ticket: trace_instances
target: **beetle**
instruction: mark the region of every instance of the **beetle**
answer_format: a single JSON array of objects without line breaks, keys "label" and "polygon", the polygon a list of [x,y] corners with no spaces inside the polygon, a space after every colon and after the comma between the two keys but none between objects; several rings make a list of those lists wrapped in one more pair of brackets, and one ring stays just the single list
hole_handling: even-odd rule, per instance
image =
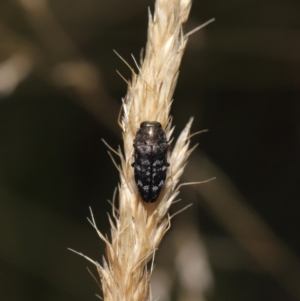
[{"label": "beetle", "polygon": [[134,140],[134,155],[135,161],[132,165],[134,168],[134,174],[136,185],[143,200],[148,203],[151,203],[156,201],[164,185],[166,179],[167,169],[170,165],[167,161],[168,147],[169,146],[166,135],[160,122],[155,121],[145,121],[141,123]]}]

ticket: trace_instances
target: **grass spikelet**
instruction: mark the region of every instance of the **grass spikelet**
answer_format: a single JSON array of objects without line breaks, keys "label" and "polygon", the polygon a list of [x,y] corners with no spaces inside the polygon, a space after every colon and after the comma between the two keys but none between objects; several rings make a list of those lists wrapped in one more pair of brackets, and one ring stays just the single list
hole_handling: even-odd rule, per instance
[{"label": "grass spikelet", "polygon": [[110,241],[100,233],[92,216],[91,223],[98,233],[99,237],[106,243],[106,255],[102,266],[88,258],[87,259],[96,265],[100,278],[105,301],[141,301],[150,300],[149,285],[152,268],[148,269],[147,264],[153,258],[161,240],[170,226],[169,208],[175,200],[179,192],[176,188],[190,152],[189,147],[190,130],[192,123],[192,118],[188,123],[177,140],[173,149],[169,154],[168,162],[170,163],[165,184],[156,202],[152,203],[143,202],[138,192],[134,178],[134,172],[131,165],[133,161],[133,142],[138,128],[143,121],[157,121],[161,123],[169,141],[173,130],[169,113],[176,83],[180,64],[187,41],[187,36],[183,35],[182,24],[187,20],[191,5],[191,0],[157,0],[154,15],[149,14],[148,39],[144,58],[138,67],[139,73],[132,75],[132,81],[128,83],[128,89],[127,94],[123,100],[123,114],[121,120],[124,143],[124,153],[118,151],[121,160],[120,173],[119,200],[119,209],[113,208],[113,221],[109,217],[111,225],[111,237]]}]

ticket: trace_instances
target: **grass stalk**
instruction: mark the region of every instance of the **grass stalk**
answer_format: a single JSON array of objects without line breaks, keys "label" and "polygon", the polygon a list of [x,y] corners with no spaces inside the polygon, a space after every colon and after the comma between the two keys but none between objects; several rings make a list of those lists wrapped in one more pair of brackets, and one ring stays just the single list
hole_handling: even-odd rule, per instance
[{"label": "grass stalk", "polygon": [[179,193],[177,185],[185,167],[186,161],[191,152],[189,148],[192,119],[186,125],[168,156],[169,167],[166,181],[157,201],[153,203],[147,203],[143,202],[138,192],[134,177],[134,172],[131,165],[133,161],[133,142],[138,128],[143,121],[157,121],[161,124],[170,142],[173,130],[170,110],[173,94],[177,81],[179,68],[186,45],[188,35],[183,35],[182,24],[187,20],[191,5],[191,0],[156,0],[154,15],[149,11],[148,39],[145,51],[145,55],[138,69],[138,75],[132,69],[132,80],[128,84],[128,90],[123,102],[123,112],[120,122],[123,132],[124,150],[117,150],[122,164],[118,168],[120,174],[119,197],[119,205],[118,209],[113,204],[113,218],[109,217],[111,228],[111,240],[103,236],[97,228],[93,216],[91,222],[100,237],[106,244],[106,254],[102,265],[82,255],[96,265],[100,278],[105,301],[140,301],[151,300],[149,284],[153,266],[147,267],[149,262],[154,259],[154,255],[164,235],[170,226],[169,209]]}]

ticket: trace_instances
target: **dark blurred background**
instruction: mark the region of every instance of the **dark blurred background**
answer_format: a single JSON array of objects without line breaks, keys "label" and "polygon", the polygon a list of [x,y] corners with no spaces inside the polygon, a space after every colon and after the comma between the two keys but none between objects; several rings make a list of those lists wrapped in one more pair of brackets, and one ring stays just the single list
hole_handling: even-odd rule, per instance
[{"label": "dark blurred background", "polygon": [[[192,140],[200,145],[192,155],[183,181],[200,181],[216,176],[216,180],[203,185],[184,187],[180,195],[182,201],[173,212],[193,202],[193,207],[173,219],[172,227],[156,256],[157,261],[152,288],[163,300],[284,301],[300,300],[299,170],[300,166],[299,144],[300,90],[300,2],[295,0],[275,1],[218,1],[194,1],[185,33],[215,16],[216,21],[190,37],[182,64],[172,112],[177,136],[191,116],[195,117],[193,131],[209,129],[208,133],[196,136]],[[79,300],[95,300],[100,291],[86,269],[86,265],[96,275],[95,269],[82,258],[68,251],[68,246],[102,263],[104,246],[86,220],[91,205],[100,231],[110,234],[107,213],[112,211],[109,203],[119,179],[117,171],[107,154],[107,147],[101,142],[102,138],[115,148],[122,143],[117,119],[122,97],[126,95],[126,83],[115,73],[116,68],[128,80],[131,76],[130,71],[114,53],[113,48],[134,67],[131,54],[139,60],[140,50],[145,47],[149,6],[153,12],[153,1],[122,0],[14,0],[0,2],[0,300]]]}]

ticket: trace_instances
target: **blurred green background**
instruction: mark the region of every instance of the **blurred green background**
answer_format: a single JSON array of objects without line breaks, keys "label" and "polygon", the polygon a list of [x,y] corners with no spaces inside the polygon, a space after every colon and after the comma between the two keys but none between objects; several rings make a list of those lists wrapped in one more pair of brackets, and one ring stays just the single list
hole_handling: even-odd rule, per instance
[{"label": "blurred green background", "polygon": [[[208,133],[196,136],[192,140],[200,145],[191,158],[184,180],[198,181],[217,176],[215,181],[200,186],[183,188],[180,196],[183,200],[175,210],[191,203],[195,205],[174,219],[172,229],[157,254],[157,274],[153,286],[163,300],[252,301],[285,301],[300,300],[299,170],[300,166],[299,144],[300,130],[300,2],[295,0],[197,1],[193,3],[189,21],[184,28],[186,33],[214,16],[217,21],[190,37],[182,64],[172,112],[177,135],[192,115],[195,119],[193,130],[209,129]],[[126,95],[126,83],[115,73],[116,68],[127,80],[132,76],[124,63],[113,53],[113,48],[134,67],[131,53],[138,60],[146,41],[148,6],[153,11],[153,1],[121,0],[16,0],[0,2],[0,300],[10,301],[21,300],[95,300],[99,289],[86,270],[86,265],[95,274],[95,269],[80,257],[68,251],[68,247],[79,251],[101,263],[104,246],[86,220],[91,205],[101,233],[109,233],[107,214],[111,209],[107,200],[111,199],[118,182],[118,174],[109,157],[102,138],[115,148],[122,143],[117,120],[122,97]],[[197,242],[196,252],[183,252],[182,248],[190,245],[180,238],[180,233],[192,233],[190,242]]]}]

